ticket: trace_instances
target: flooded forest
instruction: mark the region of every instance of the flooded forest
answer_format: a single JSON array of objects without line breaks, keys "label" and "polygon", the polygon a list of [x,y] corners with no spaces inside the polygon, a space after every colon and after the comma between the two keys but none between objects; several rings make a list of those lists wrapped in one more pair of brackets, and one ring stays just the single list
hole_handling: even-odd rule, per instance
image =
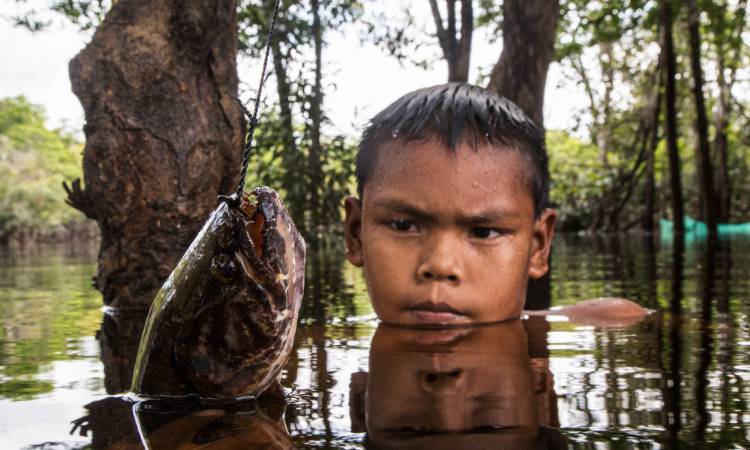
[{"label": "flooded forest", "polygon": [[[42,38],[64,27],[82,40],[68,66],[33,67],[34,72],[64,73],[82,113],[80,124],[56,126],[50,115],[58,107],[20,89],[0,90],[0,440],[9,449],[243,448],[304,449],[466,448],[677,449],[750,447],[750,93],[750,32],[747,0],[525,0],[411,0],[405,3],[364,0],[18,1],[0,9],[1,35]],[[521,319],[453,328],[392,326],[373,300],[372,269],[356,262],[350,240],[352,206],[362,200],[360,142],[374,114],[407,92],[439,83],[467,83],[514,103],[544,136],[549,172],[549,196],[538,209],[555,212],[554,234],[544,276],[529,278]],[[644,317],[578,321],[554,312],[590,299],[628,299],[646,312]],[[258,282],[248,290],[272,306],[235,306],[237,272]],[[241,378],[259,389],[230,402],[202,397],[215,384],[227,392]],[[187,330],[165,312],[184,297],[192,309]],[[141,392],[142,378],[159,377],[154,389],[181,393],[166,401]],[[196,305],[192,298],[220,296],[229,298],[222,307]],[[10,66],[2,84],[22,86],[22,74]],[[397,232],[411,224],[397,219],[386,224]],[[392,274],[409,261],[397,259],[387,265]],[[272,374],[251,384],[248,373],[263,374]],[[440,303],[434,315],[456,312]],[[245,216],[221,215],[235,207]],[[254,187],[271,186],[274,196]]]}]

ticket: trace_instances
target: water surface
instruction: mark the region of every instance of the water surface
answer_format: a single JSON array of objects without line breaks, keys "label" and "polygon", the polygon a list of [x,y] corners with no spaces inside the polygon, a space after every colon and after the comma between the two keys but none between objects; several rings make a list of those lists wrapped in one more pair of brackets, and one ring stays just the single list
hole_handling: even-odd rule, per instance
[{"label": "water surface", "polygon": [[[307,294],[295,349],[283,378],[288,402],[227,412],[165,412],[157,406],[140,407],[144,430],[157,443],[166,436],[183,435],[195,440],[230,436],[240,447],[253,440],[282,442],[286,429],[297,448],[361,448],[383,442],[383,436],[437,448],[442,444],[518,448],[526,435],[543,436],[549,446],[562,436],[571,448],[750,448],[750,333],[748,313],[750,285],[750,240],[728,240],[709,252],[701,242],[691,242],[684,249],[630,235],[608,238],[566,236],[556,240],[553,264],[552,303],[559,306],[598,296],[626,296],[657,312],[644,321],[628,328],[602,329],[553,320],[527,321],[463,334],[404,335],[379,328],[369,307],[362,277],[334,250],[310,256]],[[95,252],[45,247],[32,252],[0,253],[0,438],[3,448],[104,448],[115,443],[137,446],[141,438],[132,422],[132,404],[121,404],[113,395],[127,389],[143,316],[103,313],[100,297],[90,284],[95,271]],[[71,422],[81,418],[74,434]]]}]

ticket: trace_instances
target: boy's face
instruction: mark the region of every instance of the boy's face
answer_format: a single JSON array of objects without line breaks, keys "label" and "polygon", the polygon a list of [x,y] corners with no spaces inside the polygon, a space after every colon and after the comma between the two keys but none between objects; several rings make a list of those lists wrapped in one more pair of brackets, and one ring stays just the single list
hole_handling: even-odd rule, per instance
[{"label": "boy's face", "polygon": [[536,220],[528,179],[531,170],[523,156],[513,149],[484,145],[475,150],[462,143],[454,154],[433,139],[410,143],[396,142],[381,149],[376,166],[364,189],[362,202],[352,197],[346,199],[346,228],[347,257],[354,265],[363,267],[373,308],[383,322],[414,325],[461,324],[501,321],[519,316],[523,307],[529,277],[538,278],[545,274],[556,214],[548,209]]}]

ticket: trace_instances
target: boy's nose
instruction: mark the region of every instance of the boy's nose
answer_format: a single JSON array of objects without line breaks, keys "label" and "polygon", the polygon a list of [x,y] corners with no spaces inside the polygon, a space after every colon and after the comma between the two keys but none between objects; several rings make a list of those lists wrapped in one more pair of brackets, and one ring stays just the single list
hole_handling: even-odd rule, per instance
[{"label": "boy's nose", "polygon": [[417,278],[421,281],[447,281],[453,283],[461,283],[463,276],[463,271],[461,267],[460,258],[457,252],[460,250],[453,244],[449,238],[443,239],[442,238],[432,239],[432,245],[426,245],[422,252],[423,256],[417,271]]},{"label": "boy's nose", "polygon": [[452,395],[456,395],[464,389],[465,379],[463,368],[455,368],[447,371],[419,371],[419,376],[420,386],[423,391],[437,396]]}]

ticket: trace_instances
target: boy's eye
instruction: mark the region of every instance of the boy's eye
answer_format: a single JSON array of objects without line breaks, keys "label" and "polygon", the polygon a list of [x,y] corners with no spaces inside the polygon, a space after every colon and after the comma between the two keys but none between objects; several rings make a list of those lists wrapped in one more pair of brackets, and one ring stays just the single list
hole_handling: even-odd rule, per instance
[{"label": "boy's eye", "polygon": [[470,232],[471,237],[482,239],[489,239],[498,237],[502,234],[500,230],[492,228],[486,227],[473,227]]},{"label": "boy's eye", "polygon": [[416,225],[411,221],[404,219],[394,219],[389,222],[390,227],[395,230],[401,232],[405,232],[416,231]]}]

